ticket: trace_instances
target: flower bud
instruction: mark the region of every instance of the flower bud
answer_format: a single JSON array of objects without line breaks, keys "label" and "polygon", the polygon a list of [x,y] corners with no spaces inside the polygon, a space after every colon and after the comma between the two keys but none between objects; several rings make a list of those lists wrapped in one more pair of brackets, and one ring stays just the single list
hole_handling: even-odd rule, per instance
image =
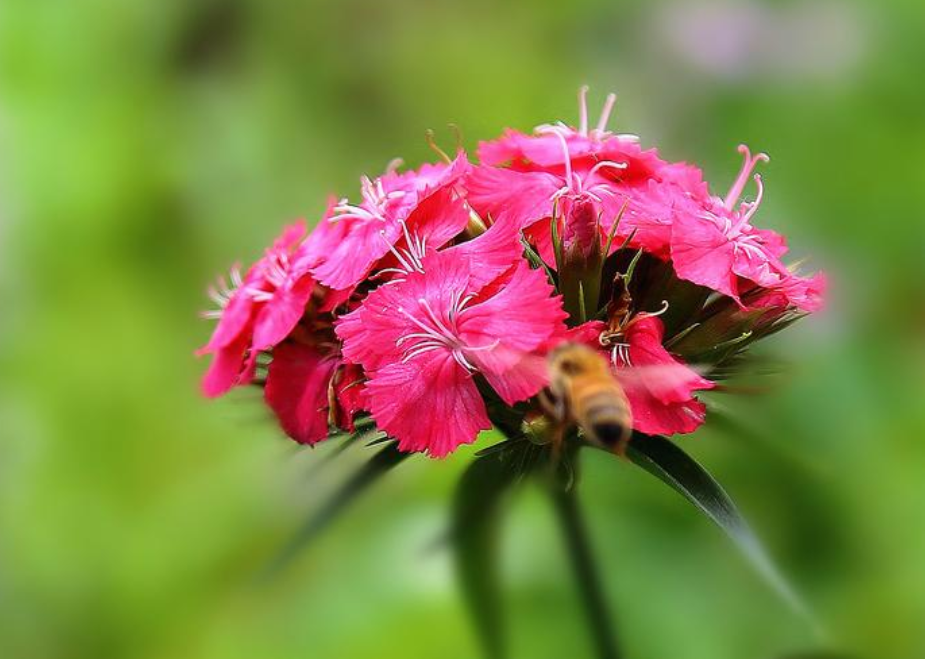
[{"label": "flower bud", "polygon": [[560,290],[563,296],[565,309],[569,313],[571,323],[575,324],[583,322],[593,315],[598,306],[601,283],[601,275],[604,257],[601,242],[599,217],[593,203],[589,199],[579,198],[566,206],[565,228],[562,239],[562,257],[559,274]]}]

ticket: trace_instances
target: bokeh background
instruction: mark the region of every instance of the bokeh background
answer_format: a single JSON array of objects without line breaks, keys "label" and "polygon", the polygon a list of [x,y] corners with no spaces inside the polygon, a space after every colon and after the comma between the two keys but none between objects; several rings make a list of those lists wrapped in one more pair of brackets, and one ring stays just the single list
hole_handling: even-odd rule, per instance
[{"label": "bokeh background", "polygon": [[[771,348],[794,365],[784,384],[760,400],[723,399],[739,422],[708,426],[682,443],[723,481],[828,629],[823,640],[775,598],[711,524],[647,474],[603,455],[586,456],[582,495],[623,645],[629,658],[728,659],[785,657],[825,646],[876,659],[925,657],[925,84],[925,5],[915,0],[770,2],[714,0],[630,3],[615,0],[523,3],[354,0],[327,3],[238,1],[3,0],[0,11],[0,657],[265,658],[476,657],[478,649],[454,586],[447,552],[429,549],[445,527],[448,497],[474,449],[465,448],[446,461],[411,460],[343,518],[275,584],[255,584],[252,576],[321,498],[369,453],[357,448],[318,470],[330,447],[299,448],[283,438],[251,390],[212,403],[198,397],[197,380],[206,365],[192,356],[212,327],[197,317],[207,283],[237,260],[250,262],[293,217],[318,218],[329,192],[355,195],[360,173],[377,173],[396,155],[415,165],[430,157],[422,133],[432,127],[451,145],[447,122],[458,123],[470,148],[509,125],[523,129],[558,118],[575,121],[577,87],[589,82],[595,107],[611,89],[619,93],[616,128],[639,135],[669,158],[698,161],[721,193],[738,171],[740,140],[772,154],[759,224],[787,233],[796,254],[831,273],[829,309],[774,339]],[[591,651],[565,558],[546,500],[528,488],[513,506],[504,538],[506,600],[515,657],[586,657]]]}]

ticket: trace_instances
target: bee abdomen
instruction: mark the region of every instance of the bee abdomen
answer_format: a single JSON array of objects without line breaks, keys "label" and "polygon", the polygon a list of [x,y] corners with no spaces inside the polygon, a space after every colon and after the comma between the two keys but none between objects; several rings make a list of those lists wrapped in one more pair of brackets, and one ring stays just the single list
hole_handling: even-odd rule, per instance
[{"label": "bee abdomen", "polygon": [[612,446],[625,439],[630,430],[632,421],[626,404],[622,397],[615,395],[611,392],[600,392],[587,398],[584,407],[584,413],[581,420],[586,427],[585,429],[598,441],[607,446]]}]

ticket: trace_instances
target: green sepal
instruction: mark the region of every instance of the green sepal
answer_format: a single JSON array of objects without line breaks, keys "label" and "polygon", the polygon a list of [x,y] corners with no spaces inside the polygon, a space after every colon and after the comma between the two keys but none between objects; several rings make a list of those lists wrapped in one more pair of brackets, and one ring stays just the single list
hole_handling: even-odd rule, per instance
[{"label": "green sepal", "polygon": [[649,436],[635,433],[628,445],[626,454],[630,461],[647,471],[677,492],[691,503],[727,535],[762,579],[797,613],[807,620],[814,629],[818,631],[817,623],[803,601],[781,574],[727,492],[706,469],[674,443],[661,436]]}]

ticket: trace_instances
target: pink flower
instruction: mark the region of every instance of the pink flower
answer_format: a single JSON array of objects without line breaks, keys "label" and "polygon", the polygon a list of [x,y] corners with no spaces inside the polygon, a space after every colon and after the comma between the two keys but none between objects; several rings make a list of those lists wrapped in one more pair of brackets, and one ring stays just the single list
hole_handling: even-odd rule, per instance
[{"label": "pink flower", "polygon": [[532,354],[561,329],[565,315],[542,271],[532,270],[520,257],[520,246],[511,240],[507,270],[486,282],[477,253],[470,254],[454,249],[432,253],[424,259],[423,272],[413,272],[402,281],[376,289],[357,310],[343,317],[336,329],[348,361],[362,365],[367,374],[366,403],[379,427],[399,440],[399,448],[406,451],[426,451],[434,457],[444,456],[461,444],[473,442],[479,431],[491,428],[485,405],[473,378],[480,374],[508,405],[532,397],[546,384],[545,365]]},{"label": "pink flower", "polygon": [[[451,165],[428,165],[415,172],[396,173],[391,170],[376,180],[362,179],[362,202],[351,205],[345,198],[335,203],[306,242],[304,257],[311,267],[311,271],[321,284],[337,290],[351,289],[367,277],[383,258],[398,254],[399,263],[403,257],[396,249],[397,244],[406,240],[405,249],[413,251],[428,241],[435,247],[443,245],[465,227],[468,215],[457,210],[464,207],[459,199],[454,207],[447,199],[453,195],[460,178],[468,171],[469,163],[462,152]],[[429,206],[424,216],[410,217],[434,195],[442,199],[439,207]],[[408,227],[413,224],[415,235],[410,235]],[[439,214],[442,209],[450,213],[446,217]]]},{"label": "pink flower", "polygon": [[[787,250],[783,236],[751,225],[764,193],[761,178],[752,171],[765,156],[740,147],[745,163],[725,198],[712,195],[697,166],[663,161],[654,149],[642,150],[635,136],[613,134],[607,127],[616,97],[609,94],[596,126],[589,123],[586,88],[580,89],[578,125],[559,123],[540,126],[530,135],[508,129],[500,139],[479,144],[480,165],[473,167],[461,149],[454,161],[399,173],[391,167],[379,179],[362,178],[360,201],[333,200],[318,227],[306,238],[304,222],[292,224],[243,278],[237,271],[212,294],[220,306],[216,331],[199,353],[214,355],[201,386],[210,397],[254,380],[259,354],[268,359],[264,398],[289,436],[310,445],[327,437],[332,426],[352,430],[356,413],[364,411],[405,450],[444,456],[491,426],[489,409],[532,399],[548,382],[546,354],[564,341],[582,341],[607,354],[632,408],[635,429],[646,434],[690,433],[704,421],[705,408],[695,393],[715,386],[665,349],[663,320],[647,312],[662,298],[672,334],[685,333],[677,347],[686,355],[710,355],[714,365],[725,364],[729,351],[710,351],[717,325],[742,323],[756,340],[782,328],[788,321],[821,306],[824,276],[800,277],[782,263]],[[627,253],[608,261],[602,248],[612,234],[611,252],[624,245],[647,252],[641,260]],[[524,257],[524,238],[555,272],[548,271]],[[751,177],[758,185],[755,201],[739,202]],[[511,411],[541,413],[538,399]],[[607,325],[594,321],[574,326],[585,318],[607,318]],[[562,249],[553,254],[553,234]]]},{"label": "pink flower", "polygon": [[[581,223],[586,215],[600,220],[599,232],[603,239],[617,216],[626,198],[618,194],[609,178],[604,175],[604,170],[618,168],[620,164],[609,161],[602,161],[582,174],[577,173],[571,169],[571,161],[567,161],[562,175],[545,172],[526,172],[488,167],[475,167],[467,180],[468,201],[482,217],[490,217],[493,221],[510,223],[526,232],[536,245],[540,254],[549,265],[554,263],[549,222],[555,209],[562,223],[564,233],[572,235],[575,223]],[[560,134],[556,140],[564,140]]]},{"label": "pink flower", "polygon": [[400,222],[403,233],[375,268],[374,278],[390,277],[400,279],[413,272],[423,272],[423,257],[430,251],[444,246],[465,229],[470,218],[468,206],[452,187],[444,186],[423,199],[405,221]]},{"label": "pink flower", "polygon": [[[596,129],[588,129],[586,90],[583,86],[580,95],[581,120],[578,128],[560,124],[539,126],[534,137],[508,130],[500,140],[481,144],[478,152],[483,165],[472,169],[467,181],[469,203],[484,217],[512,222],[523,229],[547,264],[553,262],[549,222],[555,208],[562,222],[564,235],[571,235],[573,225],[589,217],[599,220],[598,232],[603,243],[625,203],[632,211],[638,189],[657,177],[667,166],[670,173],[677,170],[660,159],[655,150],[643,151],[638,145],[636,136],[614,135],[605,128],[616,97],[609,95]],[[630,212],[630,222],[622,222],[616,236],[624,238],[637,228],[633,245],[668,250],[669,220],[652,222],[660,230],[657,238],[646,233],[647,223],[632,221],[639,213]],[[507,168],[497,167],[507,162]]]},{"label": "pink flower", "polygon": [[[714,383],[702,377],[668,352],[662,345],[664,330],[661,320],[654,315],[640,314],[628,323],[619,341],[607,354],[614,368],[614,373],[623,388],[631,407],[634,429],[642,433],[668,435],[692,432],[704,422],[706,407],[694,397],[694,391],[714,388]],[[569,331],[563,339],[585,343],[594,349],[603,350],[599,339],[606,326],[598,321],[590,321]]]},{"label": "pink flower", "polygon": [[623,338],[627,345],[624,350],[616,352],[617,377],[623,385],[632,410],[634,428],[645,434],[661,434],[665,435],[693,432],[704,422],[706,410],[705,405],[694,397],[693,392],[713,388],[714,384],[687,367],[679,360],[670,355],[662,345],[664,328],[660,319],[652,315],[638,317],[627,326]]},{"label": "pink flower", "polygon": [[596,127],[589,129],[587,102],[587,86],[579,89],[579,109],[580,117],[578,127],[571,127],[561,122],[537,126],[532,136],[508,128],[502,137],[494,141],[480,142],[478,150],[479,161],[484,165],[496,167],[507,166],[518,171],[550,171],[561,175],[566,162],[570,163],[573,170],[582,173],[602,161],[624,162],[627,176],[646,178],[663,165],[654,150],[642,151],[638,145],[638,137],[634,135],[616,135],[607,130],[607,125],[616,100],[614,93],[608,95]]},{"label": "pink flower", "polygon": [[221,291],[210,289],[210,294],[221,309],[207,314],[212,317],[218,317],[219,321],[209,342],[197,354],[215,354],[202,383],[204,393],[208,396],[219,396],[234,386],[248,383],[252,378],[258,352],[269,348],[283,340],[297,324],[314,289],[315,282],[306,269],[294,262],[293,255],[305,232],[305,223],[300,221],[285,229],[282,235],[258,262],[254,264],[242,280],[236,269],[232,273],[232,289],[223,280],[220,284]]},{"label": "pink flower", "polygon": [[771,231],[757,229],[749,223],[762,201],[763,186],[760,175],[753,176],[759,190],[755,201],[736,205],[747,181],[758,161],[769,159],[763,152],[752,157],[746,146],[742,145],[738,148],[745,157],[743,167],[725,199],[714,198],[694,199],[683,191],[676,194],[671,231],[671,259],[679,277],[727,295],[741,304],[743,294],[756,286],[783,293],[790,303],[805,311],[813,311],[821,307],[822,278],[805,279],[795,275],[779,260],[787,251],[784,238]]}]

